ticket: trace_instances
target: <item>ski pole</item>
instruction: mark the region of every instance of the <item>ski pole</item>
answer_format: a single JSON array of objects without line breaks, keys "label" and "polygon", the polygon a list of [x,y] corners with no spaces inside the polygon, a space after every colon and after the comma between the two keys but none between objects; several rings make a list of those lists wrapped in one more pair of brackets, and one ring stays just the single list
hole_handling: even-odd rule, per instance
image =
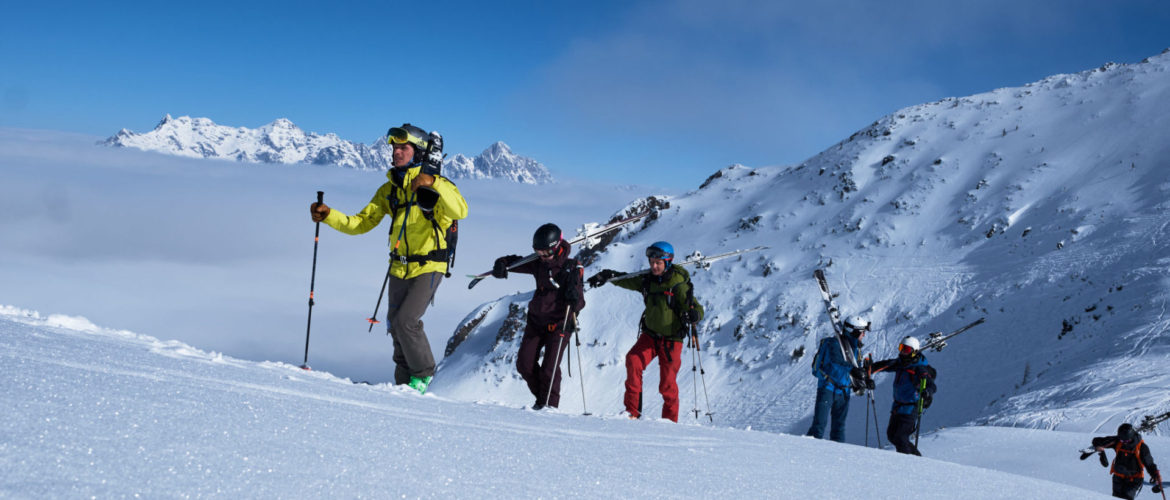
[{"label": "ski pole", "polygon": [[[308,316],[306,332],[306,338],[304,358],[301,368],[307,370],[311,370],[307,363],[311,325],[311,320],[312,308],[314,305],[315,271],[318,249],[320,222],[316,222],[315,226],[314,247],[312,265],[310,289],[308,304]],[[317,204],[323,204],[323,191],[317,191]]]},{"label": "ski pole", "polygon": [[[870,408],[867,403],[866,408],[867,413],[865,419],[866,423],[865,440],[865,447],[868,447],[869,431],[868,433],[869,427],[868,423],[869,421]],[[871,399],[871,395],[870,397],[867,392],[867,394],[867,399]]]},{"label": "ski pole", "polygon": [[922,414],[923,412],[923,395],[926,385],[926,379],[924,376],[920,381],[918,399],[916,408],[917,412],[914,447],[917,449],[918,445]]},{"label": "ski pole", "polygon": [[688,342],[692,348],[692,367],[694,400],[693,412],[697,421],[699,416],[698,397],[698,388],[699,384],[698,380],[696,360],[696,351],[693,337],[688,337]]},{"label": "ski pole", "polygon": [[869,396],[869,402],[872,407],[873,411],[873,418],[875,431],[875,435],[877,443],[877,448],[882,448],[880,436],[880,429],[875,400],[871,393]]},{"label": "ski pole", "polygon": [[379,322],[377,319],[377,313],[380,307],[380,304],[387,285],[391,270],[391,265],[388,265],[387,271],[382,286],[380,290],[375,309],[371,317],[367,318],[370,325],[368,332],[372,332],[372,327]]},{"label": "ski pole", "polygon": [[709,400],[707,387],[705,381],[705,372],[701,360],[700,348],[696,333],[695,332],[695,326],[692,322],[691,327],[691,335],[693,339],[693,346],[698,362],[700,375],[703,385],[703,391],[707,409],[706,415],[709,417],[709,421],[713,424],[713,414],[711,411]]},{"label": "ski pole", "polygon": [[568,321],[571,315],[571,306],[567,306],[564,324],[562,328],[562,332],[559,336],[557,348],[557,354],[555,358],[554,369],[550,378],[548,391],[544,405],[548,406],[554,384],[559,373],[559,365],[561,353],[561,348],[567,328]]},{"label": "ski pole", "polygon": [[[582,364],[580,352],[581,350],[581,343],[578,335],[575,335],[574,337],[579,365],[579,375],[581,388],[583,407],[583,415],[588,416],[592,414],[587,411],[585,392],[585,387],[583,379],[584,369],[584,365]],[[574,314],[574,324],[577,324],[576,316]]]}]

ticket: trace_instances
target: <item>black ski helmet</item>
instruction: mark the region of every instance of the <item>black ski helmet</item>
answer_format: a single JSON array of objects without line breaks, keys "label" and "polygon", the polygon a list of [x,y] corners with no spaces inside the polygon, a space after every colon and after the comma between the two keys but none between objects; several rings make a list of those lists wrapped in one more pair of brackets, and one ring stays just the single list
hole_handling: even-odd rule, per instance
[{"label": "black ski helmet", "polygon": [[1127,441],[1136,441],[1138,438],[1138,434],[1131,424],[1127,423],[1122,423],[1119,427],[1117,431],[1117,435],[1120,440]]},{"label": "black ski helmet", "polygon": [[424,130],[409,123],[405,123],[400,127],[393,127],[388,130],[387,135],[387,144],[408,144],[412,145],[414,153],[411,163],[420,163],[424,157],[429,144],[428,139],[430,134]]},{"label": "black ski helmet", "polygon": [[559,244],[562,238],[562,233],[559,227],[551,223],[546,223],[538,228],[533,235],[533,244],[532,246],[534,250],[550,250],[556,248]]}]

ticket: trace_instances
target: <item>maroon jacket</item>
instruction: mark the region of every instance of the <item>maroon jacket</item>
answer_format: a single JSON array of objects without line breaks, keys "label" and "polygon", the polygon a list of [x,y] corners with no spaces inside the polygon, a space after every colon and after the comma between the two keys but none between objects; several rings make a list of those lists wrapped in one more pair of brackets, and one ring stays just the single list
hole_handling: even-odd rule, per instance
[{"label": "maroon jacket", "polygon": [[568,286],[580,298],[573,312],[578,313],[585,305],[583,290],[583,270],[575,259],[570,259],[571,247],[568,242],[561,240],[555,257],[548,264],[539,258],[510,270],[510,272],[535,275],[536,289],[528,307],[528,321],[530,325],[543,327],[555,323],[559,331],[565,320],[566,304],[562,299],[560,288]]}]

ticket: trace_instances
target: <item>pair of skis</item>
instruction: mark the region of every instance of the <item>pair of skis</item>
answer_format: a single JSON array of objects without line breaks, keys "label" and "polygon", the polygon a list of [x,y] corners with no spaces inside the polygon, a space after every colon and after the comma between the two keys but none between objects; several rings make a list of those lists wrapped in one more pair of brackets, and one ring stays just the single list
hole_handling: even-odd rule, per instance
[{"label": "pair of skis", "polygon": [[[643,218],[650,214],[650,212],[644,212],[639,214],[612,222],[601,227],[593,231],[576,237],[567,241],[571,246],[584,241],[595,238],[604,234],[618,229]],[[466,276],[471,279],[467,289],[471,289],[484,279],[492,275],[491,270],[483,273]],[[539,256],[535,253],[532,253],[514,263],[507,268],[510,271],[520,266],[536,260]]]},{"label": "pair of skis", "polygon": [[[717,261],[751,252],[767,249],[770,247],[764,246],[757,246],[752,248],[732,251],[710,256],[704,256],[697,251],[688,256],[686,260],[673,264],[685,267],[694,267],[702,269],[709,269],[712,263]],[[607,281],[615,281],[644,275],[650,272],[650,268],[632,272],[616,276]]]}]

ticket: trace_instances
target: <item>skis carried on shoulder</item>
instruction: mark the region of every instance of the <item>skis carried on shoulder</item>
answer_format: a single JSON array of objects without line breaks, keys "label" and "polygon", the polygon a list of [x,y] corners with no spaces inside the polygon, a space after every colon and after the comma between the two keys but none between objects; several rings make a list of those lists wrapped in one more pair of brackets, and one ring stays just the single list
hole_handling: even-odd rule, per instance
[{"label": "skis carried on shoulder", "polygon": [[[728,252],[711,256],[704,256],[697,251],[687,257],[686,261],[680,262],[674,264],[686,267],[693,267],[705,269],[709,269],[713,262],[747,253],[771,248],[766,246],[758,246],[752,248]],[[650,269],[641,270],[619,275],[609,279],[610,282],[640,276],[649,273]]]},{"label": "skis carried on shoulder", "polygon": [[[569,245],[573,245],[599,236],[622,227],[647,216],[651,213],[647,211],[642,213],[613,222],[602,226],[593,231],[568,240]],[[484,279],[491,276],[491,270],[483,273],[466,276],[471,279],[467,289],[471,289]],[[512,270],[519,266],[534,261],[538,257],[536,253],[532,253],[514,263],[507,269]]]},{"label": "skis carried on shoulder", "polygon": [[934,332],[929,334],[928,339],[921,347],[920,351],[925,351],[932,348],[936,352],[940,351],[947,346],[947,340],[952,338],[972,328],[985,322],[985,318],[979,318],[979,319],[958,329],[944,335],[942,332]]},{"label": "skis carried on shoulder", "polygon": [[1138,432],[1147,433],[1152,431],[1162,422],[1170,419],[1170,411],[1169,411],[1156,416],[1152,415],[1146,415],[1137,429]]},{"label": "skis carried on shoulder", "polygon": [[843,332],[841,330],[841,319],[839,309],[829,288],[826,276],[821,268],[814,271],[814,277],[817,282],[826,307],[826,311],[828,315],[840,349],[844,358],[849,362],[852,367],[857,368],[861,367],[857,359],[853,354],[852,350],[847,347]]}]

